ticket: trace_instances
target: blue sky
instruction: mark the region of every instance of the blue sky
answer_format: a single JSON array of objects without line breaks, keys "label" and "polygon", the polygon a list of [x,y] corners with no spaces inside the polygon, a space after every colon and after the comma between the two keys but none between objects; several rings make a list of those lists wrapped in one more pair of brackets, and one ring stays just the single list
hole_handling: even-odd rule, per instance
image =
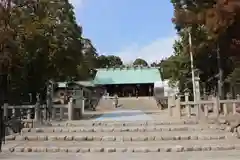
[{"label": "blue sky", "polygon": [[169,0],[70,0],[74,6],[77,19],[79,24],[83,26],[83,31],[84,37],[91,39],[94,45],[100,54],[105,54],[107,55],[112,54],[120,56],[126,63],[134,61],[137,58],[143,58],[150,62],[157,61],[172,54],[172,45],[176,37],[175,31],[171,19],[173,15],[173,7]]}]

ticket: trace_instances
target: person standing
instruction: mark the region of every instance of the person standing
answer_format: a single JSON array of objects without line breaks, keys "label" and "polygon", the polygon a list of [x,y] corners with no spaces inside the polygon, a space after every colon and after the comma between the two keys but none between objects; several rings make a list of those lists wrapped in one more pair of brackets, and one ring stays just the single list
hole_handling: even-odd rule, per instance
[{"label": "person standing", "polygon": [[114,102],[113,103],[115,108],[119,107],[118,106],[118,95],[116,93],[114,96]]},{"label": "person standing", "polygon": [[152,89],[150,85],[149,88],[149,97],[152,96]]},{"label": "person standing", "polygon": [[136,88],[136,93],[135,91],[136,95],[136,97],[137,99],[139,95],[138,91],[138,88]]}]

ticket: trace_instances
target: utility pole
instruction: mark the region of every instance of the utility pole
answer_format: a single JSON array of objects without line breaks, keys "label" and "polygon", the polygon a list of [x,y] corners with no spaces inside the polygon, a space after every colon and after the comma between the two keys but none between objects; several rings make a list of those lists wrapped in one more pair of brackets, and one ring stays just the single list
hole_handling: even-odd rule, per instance
[{"label": "utility pole", "polygon": [[195,79],[195,75],[194,71],[195,73],[194,68],[193,59],[192,44],[191,29],[190,27],[188,32],[189,36],[189,44],[190,56],[191,66],[192,80],[193,89],[194,103],[196,100],[196,92]]},{"label": "utility pole", "polygon": [[221,100],[223,97],[223,93],[222,89],[223,83],[223,71],[221,66],[221,62],[220,51],[219,45],[217,45],[217,58],[218,72],[219,72],[218,75],[218,95]]}]

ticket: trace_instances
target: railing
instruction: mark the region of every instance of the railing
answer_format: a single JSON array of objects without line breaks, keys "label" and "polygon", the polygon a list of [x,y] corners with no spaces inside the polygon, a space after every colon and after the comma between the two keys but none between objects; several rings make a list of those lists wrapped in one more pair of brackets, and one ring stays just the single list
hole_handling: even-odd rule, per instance
[{"label": "railing", "polygon": [[[3,116],[8,118],[9,119],[16,117],[18,117],[23,121],[25,125],[29,125],[23,127],[34,127],[33,124],[36,123],[43,123],[44,120],[57,120],[57,115],[59,115],[58,120],[64,120],[65,118],[65,112],[67,112],[67,119],[70,120],[74,120],[81,119],[84,112],[85,105],[84,103],[85,99],[78,97],[80,98],[70,98],[68,104],[54,104],[51,108],[47,108],[46,105],[40,105],[40,103],[36,103],[36,105],[29,105],[13,106],[9,106],[6,102],[3,106]],[[52,117],[47,117],[50,115]]]},{"label": "railing", "polygon": [[196,111],[195,117],[196,115],[199,119],[203,117],[203,118],[207,118],[212,114],[211,116],[217,117],[222,113],[224,117],[230,114],[236,114],[237,112],[238,104],[240,104],[240,94],[239,96],[238,94],[236,99],[230,99],[229,95],[228,94],[227,99],[223,100],[221,100],[217,97],[215,97],[211,96],[208,100],[198,100],[194,102],[195,101],[189,101],[189,93],[184,93],[185,101],[181,101],[181,96],[169,96],[168,99],[168,110],[169,116],[174,117],[180,118],[184,116],[185,115],[190,118],[193,114],[192,114],[194,109]]},{"label": "railing", "polygon": [[84,111],[84,99],[80,97],[78,98],[70,98],[69,102],[65,105],[54,105],[50,108],[52,109],[46,107],[46,105],[42,105],[38,102],[34,105],[9,106],[6,102],[0,109],[3,110],[3,122],[0,129],[1,134],[0,141],[0,153],[1,151],[1,144],[6,142],[5,141],[5,136],[9,135],[7,133],[9,129],[14,130],[14,132],[19,132],[23,128],[31,128],[36,127],[35,124],[43,124],[45,119],[46,120],[56,120],[57,110],[59,109],[60,116],[60,120],[64,120],[65,110],[67,110],[68,121],[69,120],[77,120],[82,118]]}]

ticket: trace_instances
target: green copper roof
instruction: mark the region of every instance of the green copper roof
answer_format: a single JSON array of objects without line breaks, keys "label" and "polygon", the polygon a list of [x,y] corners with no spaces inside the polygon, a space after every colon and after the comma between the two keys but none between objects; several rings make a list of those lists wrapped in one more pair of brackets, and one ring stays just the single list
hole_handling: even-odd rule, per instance
[{"label": "green copper roof", "polygon": [[153,83],[157,81],[161,81],[161,78],[160,73],[158,68],[138,67],[125,68],[127,67],[123,68],[114,68],[98,69],[94,80],[94,84],[102,85],[107,84],[109,85],[114,84],[140,84]]}]

